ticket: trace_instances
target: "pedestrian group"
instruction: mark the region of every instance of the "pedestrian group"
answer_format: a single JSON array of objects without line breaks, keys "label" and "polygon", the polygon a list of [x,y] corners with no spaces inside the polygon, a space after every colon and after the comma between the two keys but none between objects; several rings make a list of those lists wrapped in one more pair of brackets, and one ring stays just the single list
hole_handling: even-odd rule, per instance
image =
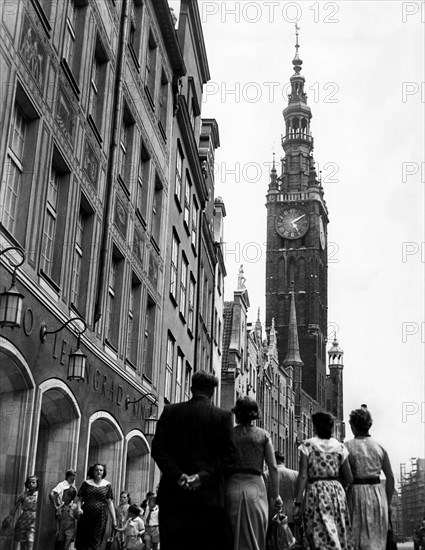
[{"label": "pedestrian group", "polygon": [[[312,414],[314,436],[302,442],[299,448],[299,472],[285,468],[283,454],[275,452],[269,433],[254,424],[260,415],[256,401],[249,397],[238,398],[232,411],[237,422],[234,427],[231,413],[213,405],[212,398],[219,381],[209,372],[199,371],[192,376],[192,398],[186,402],[167,405],[159,419],[152,445],[152,456],[162,473],[157,493],[149,491],[140,506],[132,501],[128,491],[121,491],[119,504],[115,507],[105,464],[93,463],[77,493],[75,486],[76,471],[71,469],[49,495],[56,517],[56,539],[52,546],[55,550],[67,550],[73,546],[78,550],[102,550],[109,516],[113,533],[106,546],[115,550],[274,550],[295,547],[295,538],[286,539],[285,546],[278,549],[273,530],[280,520],[286,533],[296,533],[297,547],[312,550],[385,550],[390,521],[390,505],[394,487],[394,479],[387,451],[368,434],[373,421],[365,404],[350,413],[350,426],[355,438],[343,444],[333,437],[334,417],[326,411]],[[3,528],[12,527],[16,549],[33,550],[39,485],[37,475],[27,477],[24,490],[3,522]],[[385,476],[385,482],[380,480],[381,471]],[[14,520],[19,507],[21,514]]]}]

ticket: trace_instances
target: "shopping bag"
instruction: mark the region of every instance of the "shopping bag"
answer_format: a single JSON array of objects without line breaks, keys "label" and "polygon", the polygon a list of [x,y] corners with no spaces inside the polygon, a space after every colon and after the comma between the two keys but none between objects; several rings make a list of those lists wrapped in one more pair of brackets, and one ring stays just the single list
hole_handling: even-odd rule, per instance
[{"label": "shopping bag", "polygon": [[387,535],[386,546],[386,550],[397,550],[397,544],[396,544],[394,532],[392,526],[391,517],[389,514],[389,525]]},{"label": "shopping bag", "polygon": [[121,545],[118,536],[118,534],[114,529],[111,533],[110,537],[108,538],[106,543],[105,550],[119,550],[121,549]]},{"label": "shopping bag", "polygon": [[3,521],[1,526],[0,529],[0,536],[3,537],[10,537],[14,535],[13,519],[11,516],[7,516]]},{"label": "shopping bag", "polygon": [[278,512],[271,520],[269,537],[268,544],[268,550],[291,550],[295,548],[296,540],[288,525],[288,519],[286,515]]}]

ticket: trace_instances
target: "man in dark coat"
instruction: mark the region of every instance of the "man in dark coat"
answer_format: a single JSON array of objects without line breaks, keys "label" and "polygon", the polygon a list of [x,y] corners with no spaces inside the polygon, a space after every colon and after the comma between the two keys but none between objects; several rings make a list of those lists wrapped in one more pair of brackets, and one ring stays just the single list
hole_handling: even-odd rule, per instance
[{"label": "man in dark coat", "polygon": [[211,399],[218,382],[216,377],[206,371],[199,371],[192,376],[192,399],[186,402],[166,406],[158,422],[155,436],[152,445],[152,456],[162,472],[158,493],[160,541],[161,550],[226,550],[231,548],[231,534],[224,507],[224,474],[233,464],[235,449],[232,437],[233,427],[231,413],[212,405]]}]

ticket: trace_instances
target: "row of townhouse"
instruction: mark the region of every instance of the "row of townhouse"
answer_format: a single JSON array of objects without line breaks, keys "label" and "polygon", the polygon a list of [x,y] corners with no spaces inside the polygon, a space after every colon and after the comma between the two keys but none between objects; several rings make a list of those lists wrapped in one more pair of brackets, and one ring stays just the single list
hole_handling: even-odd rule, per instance
[{"label": "row of townhouse", "polygon": [[[221,141],[215,119],[201,120],[202,89],[210,77],[197,1],[181,1],[178,21],[166,0],[8,0],[0,3],[0,184],[0,283],[10,291],[2,294],[0,345],[0,405],[1,423],[0,462],[0,518],[8,513],[28,474],[39,475],[40,486],[35,549],[47,548],[54,536],[54,517],[47,496],[69,467],[77,469],[77,486],[83,481],[89,465],[97,461],[105,463],[115,496],[125,487],[137,503],[157,484],[159,474],[150,459],[151,430],[164,404],[188,398],[192,373],[201,368],[220,374],[225,269],[221,248],[225,210],[222,199],[214,199],[214,154]],[[6,318],[20,295],[21,306],[16,324]]]}]

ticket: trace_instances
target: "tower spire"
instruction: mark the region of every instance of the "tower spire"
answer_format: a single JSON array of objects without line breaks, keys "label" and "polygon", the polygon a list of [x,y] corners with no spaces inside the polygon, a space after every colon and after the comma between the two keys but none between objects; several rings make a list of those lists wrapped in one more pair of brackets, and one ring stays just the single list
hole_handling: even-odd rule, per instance
[{"label": "tower spire", "polygon": [[299,345],[297,322],[295,300],[294,283],[292,280],[291,287],[291,297],[290,314],[289,325],[288,346],[287,353],[285,359],[283,363],[284,366],[303,366],[303,362],[300,356]]},{"label": "tower spire", "polygon": [[299,47],[300,49],[299,40],[299,33],[300,27],[295,22],[296,45],[295,43],[295,54],[294,58],[292,62],[294,67],[295,74],[299,74],[301,70],[301,66],[303,62],[300,58],[299,55]]}]

